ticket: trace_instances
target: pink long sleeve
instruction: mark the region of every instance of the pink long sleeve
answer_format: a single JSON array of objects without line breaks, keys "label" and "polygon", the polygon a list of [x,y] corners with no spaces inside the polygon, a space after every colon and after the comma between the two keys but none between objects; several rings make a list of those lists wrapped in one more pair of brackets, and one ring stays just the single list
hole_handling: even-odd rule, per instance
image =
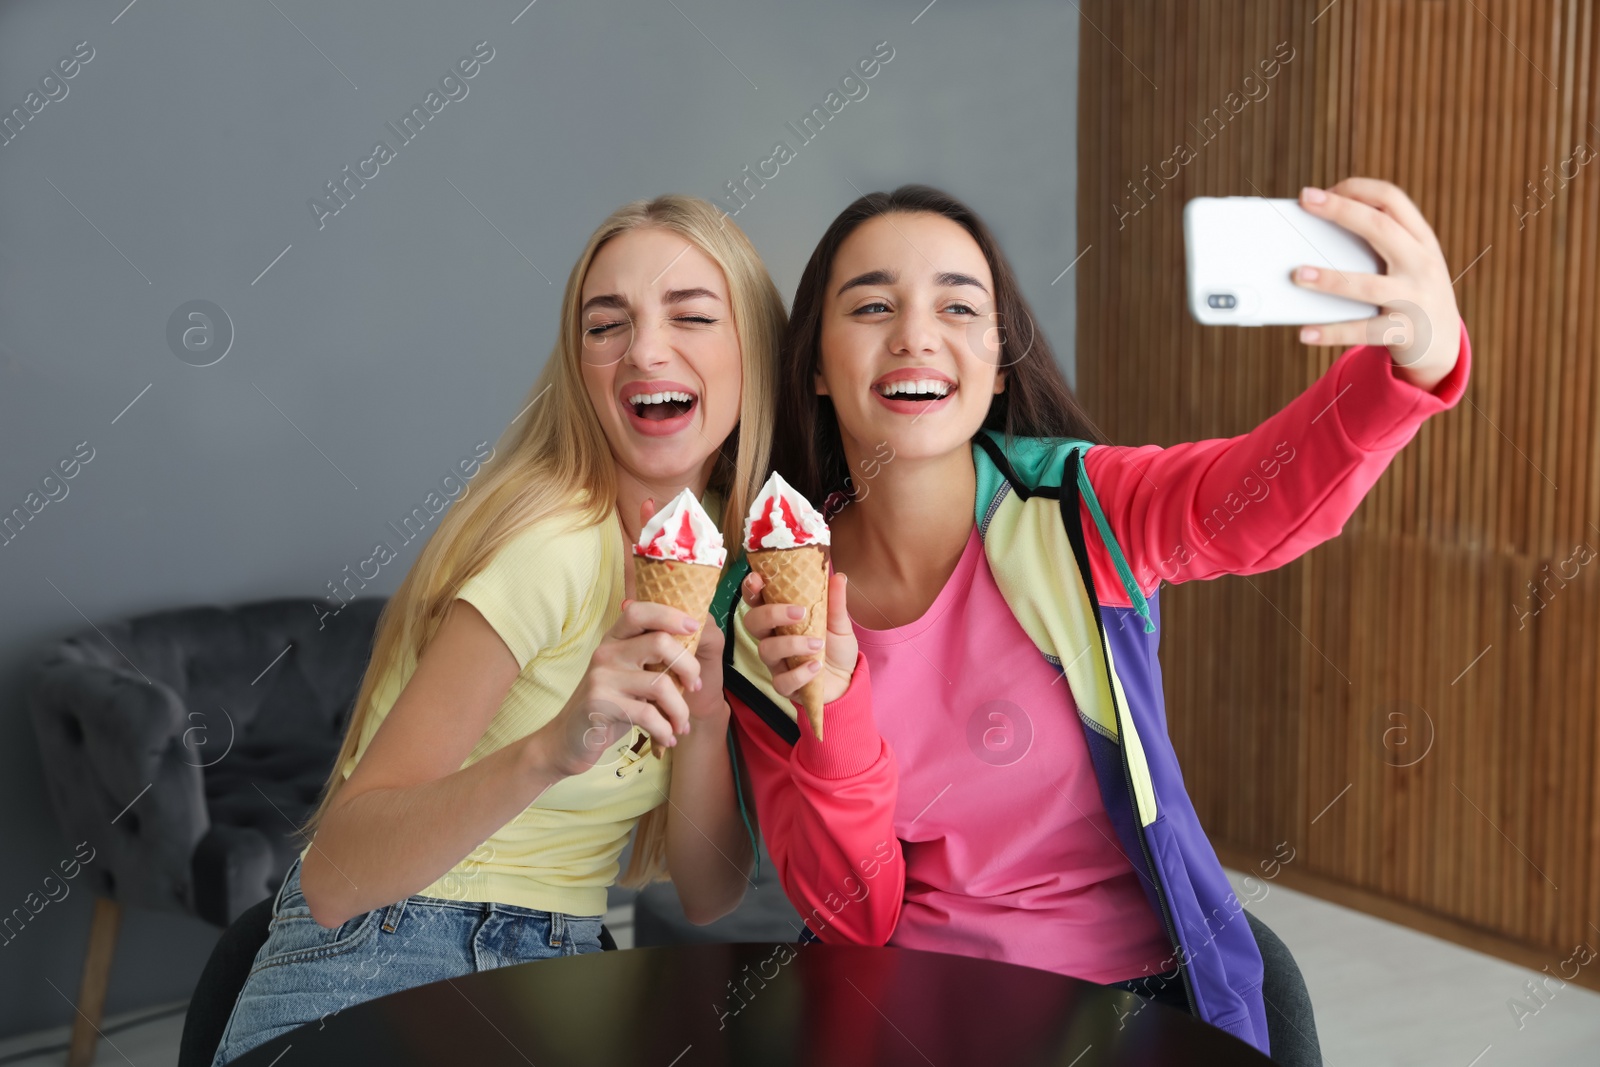
[{"label": "pink long sleeve", "polygon": [[783,888],[814,933],[827,943],[884,945],[897,925],[904,896],[905,862],[893,826],[899,779],[893,751],[881,736],[873,720],[869,671],[865,657],[858,654],[850,687],[824,709],[824,741],[818,741],[803,723],[799,740],[792,748],[735,695],[728,693],[742,752],[755,791],[757,816]]},{"label": "pink long sleeve", "polygon": [[[1237,437],[1158,446],[1099,446],[1087,450],[1084,469],[1140,589],[1147,595],[1163,581],[1179,582],[1232,574],[1254,574],[1279,567],[1339,533],[1371,487],[1429,416],[1454,406],[1465,391],[1471,363],[1470,344],[1462,322],[1458,361],[1431,393],[1396,377],[1388,348],[1376,344],[1351,347],[1311,387],[1253,431]],[[1081,506],[1097,593],[1106,604],[1128,606],[1128,599],[1085,502]]]}]

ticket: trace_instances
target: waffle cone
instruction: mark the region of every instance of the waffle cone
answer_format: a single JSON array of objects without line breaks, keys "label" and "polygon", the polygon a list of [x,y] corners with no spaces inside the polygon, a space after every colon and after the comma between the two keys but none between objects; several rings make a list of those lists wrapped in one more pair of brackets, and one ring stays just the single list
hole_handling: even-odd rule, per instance
[{"label": "waffle cone", "polygon": [[[703,620],[713,600],[721,574],[720,567],[635,556],[634,561],[635,599],[676,608],[701,621],[701,627],[691,634],[670,636],[680,643],[687,655],[694,656],[704,627]],[[659,672],[668,672],[668,664],[653,664],[648,669]],[[675,674],[670,674],[671,679],[682,693],[682,686]]]},{"label": "waffle cone", "polygon": [[[647,557],[634,557],[634,598],[675,608],[701,620],[701,628],[691,633],[674,633],[672,637],[691,657],[699,646],[699,636],[706,627],[704,620],[712,599],[717,593],[717,582],[722,576],[722,569],[702,563],[681,563],[677,560],[653,560]],[[667,670],[667,664],[651,664],[650,670]],[[678,675],[672,675],[672,682],[677,683]]]},{"label": "waffle cone", "polygon": [[[793,548],[753,550],[747,553],[751,567],[761,575],[765,583],[762,593],[764,602],[800,605],[807,608],[806,616],[796,623],[777,627],[775,632],[781,635],[803,635],[827,639],[827,571],[825,551],[821,545],[805,545]],[[820,670],[794,695],[805,709],[814,734],[819,741],[823,736],[823,679]],[[789,657],[786,662],[791,670],[811,660],[822,661],[826,652],[824,648],[813,654]]]}]

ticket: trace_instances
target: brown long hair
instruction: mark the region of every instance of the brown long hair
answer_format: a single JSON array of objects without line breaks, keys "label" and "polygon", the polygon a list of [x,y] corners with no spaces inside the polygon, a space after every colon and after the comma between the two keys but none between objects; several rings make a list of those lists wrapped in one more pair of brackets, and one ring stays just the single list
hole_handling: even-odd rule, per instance
[{"label": "brown long hair", "polygon": [[[523,413],[507,427],[473,485],[445,514],[378,619],[373,651],[343,741],[320,801],[300,830],[309,839],[345,781],[343,766],[357,756],[382,683],[390,670],[407,668],[433,638],[462,585],[488,563],[498,549],[530,525],[568,514],[582,527],[610,521],[615,511],[616,477],[613,456],[581,377],[581,288],[596,253],[611,238],[636,228],[655,227],[678,233],[719,265],[728,283],[733,321],[741,347],[742,387],[739,422],[720,450],[707,488],[722,492],[725,543],[739,544],[745,510],[766,477],[773,412],[773,362],[785,320],[782,299],[748,237],[710,203],[697,197],[670,194],[622,205],[592,233],[567,279],[561,307],[560,332],[552,354],[524,399]],[[619,884],[636,887],[665,876],[666,801],[638,822],[630,863]],[[597,601],[582,625],[599,625]]]},{"label": "brown long hair", "polygon": [[1006,257],[984,222],[968,206],[949,194],[923,184],[905,184],[890,192],[870,192],[851,203],[829,226],[811,256],[799,281],[781,348],[778,389],[786,414],[777,421],[772,450],[774,468],[808,499],[820,503],[829,493],[844,488],[849,471],[831,399],[815,394],[815,377],[820,365],[821,318],[834,259],[842,243],[863,222],[882,215],[931,213],[950,219],[965,229],[981,249],[993,277],[1001,347],[998,365],[1007,377],[1006,389],[994,397],[982,428],[1001,431],[1009,437],[1076,438],[1106,444],[1107,440],[1082,409],[1056,363],[1052,349],[1039,328]]}]

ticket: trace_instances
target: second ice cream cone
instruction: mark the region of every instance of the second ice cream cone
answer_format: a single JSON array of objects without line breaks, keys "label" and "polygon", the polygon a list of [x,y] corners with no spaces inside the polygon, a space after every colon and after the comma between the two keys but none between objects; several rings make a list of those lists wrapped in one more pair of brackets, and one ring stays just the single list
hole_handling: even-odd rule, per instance
[{"label": "second ice cream cone", "polygon": [[[765,584],[762,592],[763,602],[800,605],[806,608],[806,617],[794,623],[777,627],[776,632],[782,635],[801,635],[826,639],[827,597],[827,570],[825,550],[821,545],[812,544],[789,548],[752,550],[747,553],[752,569],[761,574]],[[823,736],[823,682],[821,670],[794,695],[805,709],[814,734],[820,741]],[[809,661],[824,661],[825,649],[812,654],[789,657],[786,662],[790,669],[795,669]]]},{"label": "second ice cream cone", "polygon": [[[763,602],[802,606],[806,615],[796,622],[777,627],[775,633],[786,636],[802,635],[827,639],[827,556],[830,534],[824,517],[774,470],[752,503],[745,522],[744,545],[751,567],[764,577]],[[823,682],[820,670],[794,695],[805,709],[815,737],[822,740],[824,720]],[[812,661],[825,666],[825,647],[817,652],[785,658],[790,670]]]}]

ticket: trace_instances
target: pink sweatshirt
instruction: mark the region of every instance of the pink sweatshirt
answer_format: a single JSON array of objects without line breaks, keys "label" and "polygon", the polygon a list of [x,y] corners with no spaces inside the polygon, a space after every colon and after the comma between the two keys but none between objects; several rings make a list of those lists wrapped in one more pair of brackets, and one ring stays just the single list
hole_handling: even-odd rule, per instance
[{"label": "pink sweatshirt", "polygon": [[994,580],[975,524],[957,567],[928,611],[914,622],[889,630],[854,629],[870,671],[873,720],[896,757],[899,773],[894,825],[908,857],[904,902],[891,942],[899,946],[999,959],[1107,983],[1160,971],[1172,947],[1129,859],[1119,849],[1063,676],[1040,653],[1013,615]]},{"label": "pink sweatshirt", "polygon": [[[850,688],[825,709],[825,742],[804,727],[792,748],[735,696],[729,695],[764,837],[788,896],[823,942],[899,945],[1003,960],[1105,982],[1137,976],[1172,954],[1134,868],[1115,843],[1061,675],[1043,659],[999,596],[975,530],[957,568],[924,617],[892,631],[855,630],[861,647]],[[1084,456],[1087,476],[1141,590],[1148,596],[1164,579],[1170,582],[1271,570],[1337,534],[1384,469],[1426,418],[1457,403],[1470,373],[1470,348],[1463,323],[1458,363],[1431,393],[1396,378],[1386,347],[1349,348],[1308,390],[1249,434],[1162,447],[1095,446]],[[1081,504],[1095,586],[1104,604],[1128,606],[1128,599],[1086,504]]]}]

